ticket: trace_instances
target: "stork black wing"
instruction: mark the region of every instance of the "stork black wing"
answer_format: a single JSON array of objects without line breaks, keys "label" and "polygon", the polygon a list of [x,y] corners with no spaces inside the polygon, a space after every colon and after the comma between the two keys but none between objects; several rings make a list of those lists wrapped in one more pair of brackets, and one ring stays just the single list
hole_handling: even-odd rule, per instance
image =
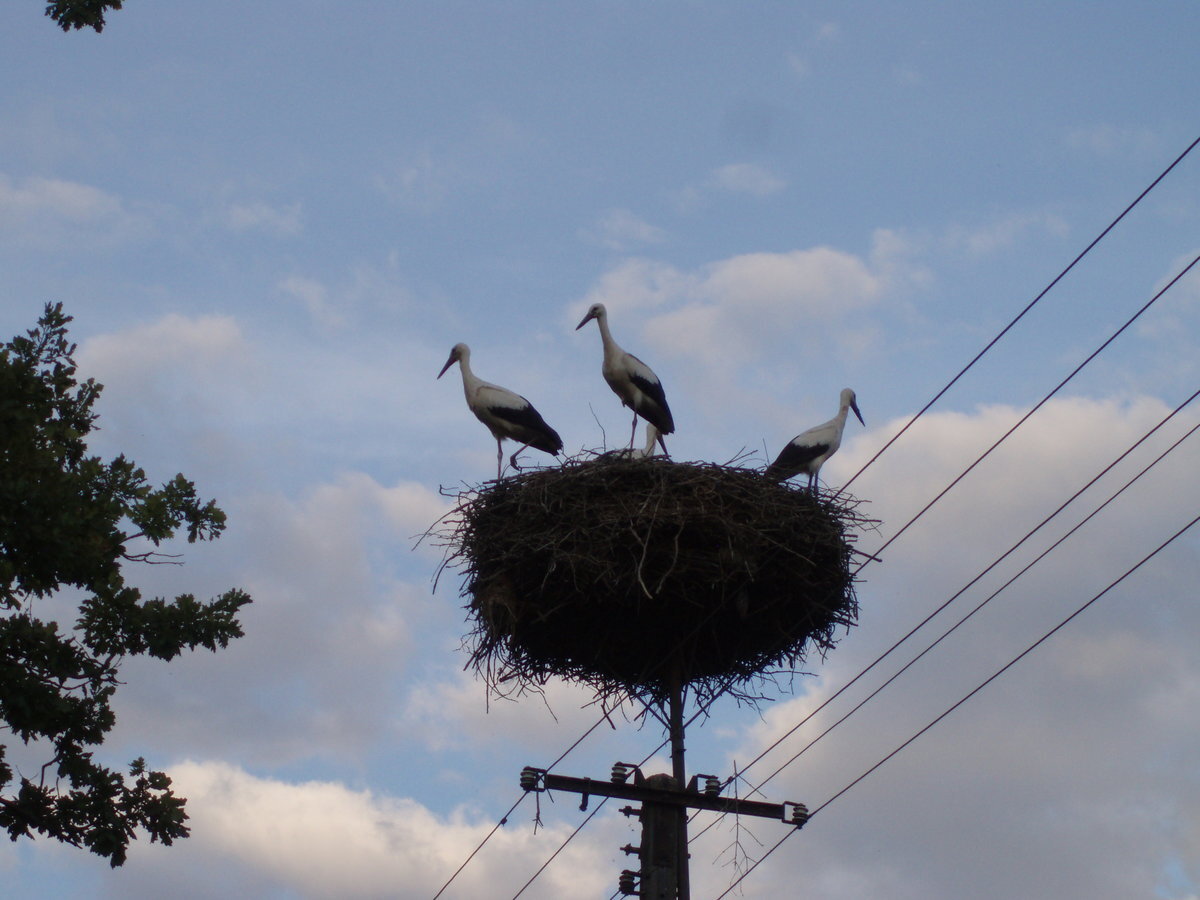
[{"label": "stork black wing", "polygon": [[830,447],[830,443],[797,444],[793,442],[785,446],[776,459],[767,469],[766,476],[781,481],[791,477],[804,470],[808,464],[828,451]]},{"label": "stork black wing", "polygon": [[563,448],[563,441],[556,431],[549,425],[532,405],[526,399],[524,407],[514,407],[498,405],[489,407],[489,412],[497,418],[502,420],[511,427],[511,438],[527,444],[552,455],[557,455]]},{"label": "stork black wing", "polygon": [[634,372],[631,376],[631,380],[636,387],[652,401],[654,408],[637,409],[636,412],[649,421],[663,434],[671,434],[674,430],[673,418],[666,399],[665,392],[660,382],[656,379],[647,378],[640,373]]}]

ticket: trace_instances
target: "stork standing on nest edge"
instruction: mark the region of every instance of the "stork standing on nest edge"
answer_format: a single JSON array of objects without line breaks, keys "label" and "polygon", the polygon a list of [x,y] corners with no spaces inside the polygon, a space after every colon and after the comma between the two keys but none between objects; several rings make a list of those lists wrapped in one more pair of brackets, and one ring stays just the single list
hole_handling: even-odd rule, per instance
[{"label": "stork standing on nest edge", "polygon": [[840,445],[848,413],[852,409],[861,424],[865,424],[856,403],[856,396],[853,390],[846,388],[841,391],[838,414],[827,422],[809,429],[792,439],[765,471],[765,476],[770,480],[781,482],[801,473],[808,474],[808,487],[811,492],[816,490],[818,473],[823,463],[835,453]]},{"label": "stork standing on nest edge", "polygon": [[563,450],[563,441],[555,430],[549,426],[538,412],[526,398],[506,389],[479,379],[469,367],[470,351],[466,344],[460,343],[453,347],[448,359],[438,376],[439,380],[455,362],[459,363],[467,404],[476,417],[488,427],[497,442],[497,480],[502,476],[502,442],[506,437],[522,444],[512,455],[509,463],[515,468],[519,468],[516,461],[518,454],[530,446],[556,456]]},{"label": "stork standing on nest edge", "polygon": [[651,369],[639,359],[621,348],[612,337],[608,326],[606,308],[601,302],[592,305],[575,330],[580,329],[592,319],[596,320],[600,330],[603,348],[602,374],[608,384],[626,406],[634,411],[629,448],[633,447],[639,415],[658,431],[657,440],[669,457],[663,436],[674,432],[674,423],[661,382]]}]

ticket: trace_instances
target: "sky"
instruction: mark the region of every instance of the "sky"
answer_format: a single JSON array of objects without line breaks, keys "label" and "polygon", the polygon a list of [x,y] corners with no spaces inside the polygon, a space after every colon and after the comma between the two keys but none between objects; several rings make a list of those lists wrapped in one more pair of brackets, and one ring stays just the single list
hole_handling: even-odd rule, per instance
[{"label": "sky", "polygon": [[[0,338],[31,329],[46,302],[64,302],[82,375],[104,383],[93,452],[133,457],[156,483],[183,472],[230,516],[219,542],[181,546],[186,565],[127,570],[147,596],[248,590],[244,637],[222,652],[125,663],[116,727],[98,755],[114,767],[142,755],[187,797],[192,836],[167,848],[138,839],[124,868],[45,840],[0,844],[2,892],[12,898],[432,898],[518,799],[521,767],[548,765],[600,719],[586,688],[551,682],[543,697],[497,700],[465,668],[462,581],[421,534],[451,507],[447,495],[495,476],[495,442],[465,406],[457,369],[435,378],[455,342],[468,342],[477,374],[529,397],[574,453],[624,444],[631,420],[602,380],[596,326],[573,330],[590,302],[605,302],[615,338],[661,377],[678,426],[667,442],[674,459],[764,465],[794,434],[833,415],[841,388],[854,388],[862,414],[821,476],[841,487],[1198,137],[1195,3],[1062,3],[361,2],[127,2],[102,32],[61,33],[35,0],[0,6]],[[1188,531],[884,765],[855,781],[1189,523],[1200,510],[1197,437],[1186,441],[852,717],[803,748],[1200,422],[1200,405],[1188,406],[1000,564],[975,578],[1200,387],[1200,274],[1189,272],[919,519],[911,520],[1200,253],[1200,149],[1189,155],[848,489],[881,524],[857,545],[880,556],[858,575],[859,624],[755,709],[722,700],[688,731],[688,768],[739,780],[743,795],[800,753],[761,789],[764,798],[822,809],[735,887],[732,897],[1196,899],[1200,894],[1200,530]],[[585,817],[573,795],[525,799],[448,887],[443,897],[611,897],[637,829],[609,803],[520,894]],[[781,822],[721,820],[692,843],[692,897],[715,898],[788,831]],[[654,754],[662,731],[625,708],[592,732],[554,771],[603,779],[613,762]],[[840,695],[865,667],[960,590],[946,611]],[[42,608],[69,622],[70,597]],[[556,464],[532,449],[526,464]]]}]

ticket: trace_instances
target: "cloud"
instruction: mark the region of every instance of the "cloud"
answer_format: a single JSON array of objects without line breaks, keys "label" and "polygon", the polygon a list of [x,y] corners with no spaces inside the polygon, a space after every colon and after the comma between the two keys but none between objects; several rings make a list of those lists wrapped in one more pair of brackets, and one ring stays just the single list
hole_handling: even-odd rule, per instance
[{"label": "cloud", "polygon": [[45,249],[69,243],[82,248],[87,246],[110,247],[140,234],[144,230],[141,220],[129,211],[119,197],[95,187],[77,182],[43,177],[30,177],[18,182],[0,173],[0,233],[8,235],[8,240]]},{"label": "cloud", "polygon": [[282,280],[278,286],[280,291],[291,298],[299,301],[304,307],[314,323],[324,328],[340,328],[346,324],[345,314],[337,309],[330,299],[328,290],[324,284],[314,279],[293,275]]},{"label": "cloud", "polygon": [[415,151],[398,161],[390,171],[377,177],[375,181],[376,187],[384,196],[411,211],[421,213],[430,213],[442,207],[446,202],[457,177],[450,164],[427,147]]},{"label": "cloud", "polygon": [[295,202],[282,207],[276,207],[260,202],[245,204],[231,204],[226,211],[226,222],[229,228],[235,232],[258,231],[278,236],[295,236],[303,230],[303,221],[300,202]]},{"label": "cloud", "polygon": [[400,281],[395,259],[389,259],[381,265],[362,263],[353,264],[343,278],[332,284],[299,274],[288,275],[278,282],[277,289],[284,295],[304,308],[312,324],[322,331],[345,329],[352,326],[361,326],[363,317],[381,314],[392,314],[409,306],[409,292]]},{"label": "cloud", "polygon": [[995,220],[972,227],[956,226],[949,230],[946,241],[951,249],[958,249],[973,257],[982,257],[1008,250],[1022,240],[1044,235],[1060,239],[1068,234],[1068,226],[1061,216],[1047,211],[1011,213]]},{"label": "cloud", "polygon": [[[589,688],[559,680],[548,682],[540,696],[534,690],[514,699],[490,697],[484,683],[468,671],[461,671],[451,680],[422,684],[409,694],[400,720],[405,730],[418,735],[434,750],[490,747],[494,750],[500,741],[517,743],[544,753],[562,740],[564,734],[579,735],[591,728],[601,715],[601,708],[593,704],[594,694]],[[616,710],[605,710],[615,719],[634,714],[630,705]]]},{"label": "cloud", "polygon": [[80,362],[98,373],[102,379],[142,378],[150,368],[157,368],[169,363],[181,363],[199,367],[227,365],[235,358],[245,358],[247,346],[239,325],[232,316],[212,315],[190,317],[172,313],[155,322],[137,326],[118,334],[97,335],[85,341],[80,352]]},{"label": "cloud", "polygon": [[[1190,601],[1200,566],[1193,540],[1145,567],[885,765],[824,809],[746,882],[748,891],[775,894],[801,881],[826,897],[998,898],[1053,895],[1119,898],[1149,894],[1176,859],[1195,859],[1200,813],[1189,781],[1199,725],[1200,665],[1192,647],[1200,613]],[[865,571],[859,589],[862,625],[843,640],[802,695],[770,706],[727,756],[743,764],[780,738],[784,742],[750,770],[753,785],[774,772],[905,662],[1096,506],[1191,424],[1175,423],[1060,518],[844,696],[789,738],[783,735],[1018,539],[1168,412],[1160,400],[1068,397],[1053,400]],[[1186,484],[1200,462],[1200,447],[1185,444],[1116,503],[1024,576],[860,712],[821,739],[762,789],[771,800],[794,799],[819,807],[1094,595],[1196,514]],[[865,535],[859,546],[868,552],[890,536],[1023,413],[1019,408],[983,407],[969,413],[928,413],[852,487],[883,522],[881,536]],[[851,438],[825,469],[835,485],[858,469],[899,421]],[[695,858],[712,858],[731,840],[728,828],[692,850]]]},{"label": "cloud", "polygon": [[1106,122],[1089,126],[1078,126],[1070,129],[1065,133],[1064,141],[1069,150],[1086,152],[1095,156],[1113,158],[1139,158],[1152,157],[1162,152],[1162,138],[1149,129],[1142,127],[1123,127]]},{"label": "cloud", "polygon": [[77,356],[81,377],[93,377],[106,387],[99,402],[103,428],[96,434],[96,446],[112,453],[123,452],[156,456],[154,447],[174,447],[170,465],[182,465],[189,454],[215,462],[229,457],[228,429],[221,420],[231,414],[233,406],[244,402],[250,386],[264,375],[236,319],[225,315],[185,316],[173,313],[153,322],[134,326],[122,332],[92,336],[82,343]]},{"label": "cloud", "polygon": [[[256,760],[360,759],[391,733],[390,717],[380,714],[381,703],[394,702],[408,689],[403,680],[417,652],[413,632],[434,619],[428,585],[410,583],[406,574],[414,537],[447,509],[446,500],[424,485],[408,482],[384,485],[362,472],[344,472],[332,481],[312,486],[299,500],[265,491],[220,504],[230,515],[229,529],[213,549],[188,547],[186,559],[202,568],[137,574],[144,591],[171,595],[185,589],[210,595],[234,586],[245,588],[255,601],[240,616],[246,634],[216,656],[206,653],[186,655],[173,662],[168,673],[155,661],[131,661],[119,719],[122,736],[134,743],[137,735],[150,735],[162,750],[190,747],[192,752],[233,753]],[[428,546],[421,552],[422,565],[431,567],[441,552]]]},{"label": "cloud", "polygon": [[[236,867],[256,874],[263,883],[303,898],[431,898],[496,824],[494,819],[463,807],[443,816],[408,798],[386,796],[332,782],[310,781],[296,783],[256,776],[228,763],[185,761],[169,771],[179,792],[187,796],[192,836],[172,849],[139,846],[123,872],[126,889],[136,896],[149,896],[145,889],[170,873],[175,883],[187,879],[190,897],[222,896],[220,880],[204,876],[205,869]],[[546,857],[568,837],[573,826],[556,817],[535,832],[525,817],[497,831],[474,861],[455,879],[450,897],[480,897],[515,894],[532,872],[531,861]],[[609,857],[619,841],[610,823],[572,843],[525,895],[534,898],[605,895],[616,877]],[[601,842],[611,836],[613,842],[600,851]]]},{"label": "cloud", "polygon": [[661,243],[666,239],[666,231],[647,222],[626,209],[612,209],[603,214],[595,226],[582,233],[585,238],[610,249],[624,251],[636,246]]},{"label": "cloud", "polygon": [[636,258],[623,261],[602,275],[598,283],[580,300],[570,306],[565,314],[573,329],[588,307],[597,302],[603,302],[610,312],[639,309],[651,309],[676,301],[687,293],[695,283],[695,277],[685,273],[668,264],[644,258]]},{"label": "cloud", "polygon": [[[675,192],[675,205],[682,213],[690,213],[704,207],[714,195],[737,195],[761,198],[770,197],[786,189],[788,182],[762,165],[752,163],[733,163],[713,169],[700,183],[686,185]],[[740,107],[732,110],[725,116],[724,127],[732,137],[755,146],[762,146],[768,143],[774,113],[751,107]]]},{"label": "cloud", "polygon": [[888,285],[866,260],[828,246],[787,252],[746,254],[714,262],[686,277],[665,283],[688,287],[673,309],[653,315],[646,324],[647,339],[670,353],[686,346],[690,355],[706,358],[709,365],[722,370],[744,364],[766,348],[775,347],[818,326],[823,330],[845,322],[847,317],[878,302]]}]

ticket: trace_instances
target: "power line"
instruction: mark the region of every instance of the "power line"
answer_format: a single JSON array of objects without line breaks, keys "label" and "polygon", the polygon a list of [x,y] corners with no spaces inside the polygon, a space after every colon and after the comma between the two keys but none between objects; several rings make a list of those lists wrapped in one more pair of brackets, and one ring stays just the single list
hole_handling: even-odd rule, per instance
[{"label": "power line", "polygon": [[[810,812],[810,820],[868,777],[934,727],[1016,664],[1121,583],[1174,541],[1200,521],[1200,516],[1197,516],[1064,619],[942,713],[816,808]],[[721,900],[773,853],[795,832],[789,831],[715,899]]]},{"label": "power line", "polygon": [[1154,460],[1142,469],[1083,519],[965,615],[852,709],[830,726],[774,772],[757,785],[756,790],[762,787],[791,764],[818,741],[856,712],[896,680],[913,665],[931,651],[1002,592],[1063,543],[1116,499],[1185,440],[1200,429],[1200,423],[1197,423]]},{"label": "power line", "polygon": [[[437,900],[501,827],[506,824],[508,818],[524,800],[529,795],[524,792],[483,839],[471,852],[464,861],[455,871],[434,896],[431,900]],[[557,765],[589,736],[601,724],[608,719],[607,714],[604,714],[565,750],[546,769],[550,769]]]},{"label": "power line", "polygon": [[1094,239],[1025,307],[996,335],[923,407],[844,484],[843,489],[847,488],[889,448],[1010,330],[1096,246],[1137,205],[1200,143],[1199,136]]},{"label": "power line", "polygon": [[[1108,338],[1063,379],[1041,400],[1023,416],[948,485],[943,489],[856,570],[855,575],[859,572],[906,531],[980,463],[996,449],[1104,350],[1194,267],[1200,260],[1199,254],[1158,291]],[[888,655],[927,623],[955,598],[951,598],[947,603],[925,619],[884,654]],[[523,888],[522,893],[528,886],[578,832],[578,830],[570,835],[560,847]],[[880,657],[841,690],[844,690],[860,678],[884,657]],[[723,691],[715,693],[710,700],[710,705]],[[582,828],[593,816],[589,816],[579,827]],[[695,715],[688,723],[695,719]]]},{"label": "power line", "polygon": [[[1080,262],[1095,246],[1115,228],[1117,224],[1145,198],[1200,142],[1199,136],[1168,166],[1094,239],[1011,321],[961,370],[920,410],[862,467],[844,484],[843,489],[847,487],[855,480],[904,434],[915,421],[919,418],[930,408],[986,353],[1028,312]],[[909,527],[961,480],[976,465],[1004,440],[1055,393],[1081,369],[1086,365],[1113,340],[1163,293],[1188,271],[1200,258],[1200,256],[1178,275],[1128,322],[1096,351],[1044,399],[1036,406],[1019,422],[945,489],[940,493],[898,532],[894,535],[877,551],[876,555],[892,543]],[[450,884],[482,848],[496,831],[507,819],[507,813],[469,856],[432,899],[437,900]],[[553,763],[547,769],[551,768],[559,762],[608,717],[603,716]],[[700,710],[688,721],[689,726],[710,705],[729,688],[728,686],[716,692]],[[554,857],[552,856],[523,888],[522,893],[537,876]],[[843,690],[863,675],[880,660],[878,660],[842,689]],[[509,809],[509,814],[514,810],[524,797],[524,795]],[[668,743],[664,741],[647,759]],[[912,631],[896,645],[892,649],[911,636]],[[861,570],[870,560],[869,556],[867,562],[863,563],[856,572]],[[581,824],[580,828],[590,820],[590,816]],[[567,843],[574,837],[574,833],[567,839]]]},{"label": "power line", "polygon": [[879,548],[864,561],[854,573],[856,575],[904,533],[968,474],[1019,428],[1131,325],[1200,261],[1200,254],[1190,262],[1107,339],[985,451]]},{"label": "power line", "polygon": [[[970,588],[1014,552],[1100,479],[1127,457],[1200,395],[1199,389],[1164,417],[1019,540],[864,669],[762,751],[741,770],[742,775],[822,711]],[[1110,504],[1196,431],[1200,429],[1198,422],[1077,524],[884,682],[843,716],[833,723],[772,773],[756,785],[751,785],[751,790],[758,791],[835,728],[844,722],[897,679],[906,671],[976,613]],[[692,837],[697,838],[720,819],[715,820]]]},{"label": "power line", "polygon": [[[596,807],[559,846],[520,889],[511,900],[516,900],[541,874],[591,820],[609,798],[605,796]],[[696,711],[684,724],[685,729],[706,712],[711,705],[736,678],[732,677],[726,683],[725,688],[716,692],[703,703],[699,705]],[[646,755],[637,766],[642,767],[657,753],[665,747],[670,741],[669,736]],[[551,767],[561,760],[561,756]]]},{"label": "power line", "polygon": [[[1200,395],[1200,390],[1198,390],[1163,417],[1157,424],[1139,438],[1111,462],[1090,479],[1087,483],[1060,504],[1057,509],[1025,533],[1019,541],[998,557],[952,595],[949,599],[923,619],[903,637],[886,650],[860,672],[825,701],[776,740],[742,768],[742,774],[744,774],[770,752],[790,737],[831,703],[867,673],[890,655],[906,641],[915,634],[951,604],[981,580],[985,575],[1010,556],[1043,528],[1059,514],[1077,499],[1094,484],[1101,479],[1149,439],[1165,425]],[[1194,426],[1185,434],[1149,464],[1107,499],[1077,524],[1053,544],[1023,569],[987,599],[964,617],[953,628],[946,632],[905,666],[910,666],[933,648],[954,630],[977,612],[1005,588],[1006,588],[1035,564],[1039,562],[1049,553],[1083,526],[1125,491],[1162,460],[1168,454],[1193,434],[1196,430],[1200,430],[1200,424]],[[770,780],[780,773],[778,769],[776,772],[761,781],[758,785],[751,788],[751,790],[758,790]],[[883,686],[890,684],[905,668],[901,668],[900,672],[896,672]],[[863,703],[875,696],[882,687],[871,694]],[[849,713],[833,725],[838,724],[848,718]],[[795,761],[799,754],[791,758],[785,765]],[[817,743],[816,740],[800,751],[808,750],[811,745]],[[828,730],[820,735],[817,740],[827,734]],[[851,713],[858,709],[863,704],[861,702]],[[831,730],[835,726],[829,726]]]}]

